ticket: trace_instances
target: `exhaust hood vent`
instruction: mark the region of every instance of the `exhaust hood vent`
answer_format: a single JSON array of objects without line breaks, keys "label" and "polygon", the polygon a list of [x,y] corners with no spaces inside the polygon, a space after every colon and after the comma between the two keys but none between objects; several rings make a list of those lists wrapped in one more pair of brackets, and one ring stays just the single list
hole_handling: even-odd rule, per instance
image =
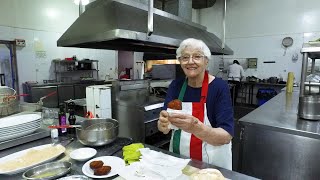
[{"label": "exhaust hood vent", "polygon": [[222,54],[233,54],[233,52],[227,45],[223,51],[221,47],[222,43],[221,40],[213,34],[208,32],[204,26],[191,22],[179,17],[154,8],[154,18],[153,22],[154,30],[152,36],[147,36],[148,12],[148,7],[144,4],[130,0],[96,0],[87,6],[85,12],[81,14],[79,18],[74,22],[60,38],[57,42],[57,46],[68,47],[74,47],[100,49],[122,50],[129,51],[170,54],[174,55],[177,48],[182,40],[189,38],[194,38],[203,40],[208,46],[213,55]]}]

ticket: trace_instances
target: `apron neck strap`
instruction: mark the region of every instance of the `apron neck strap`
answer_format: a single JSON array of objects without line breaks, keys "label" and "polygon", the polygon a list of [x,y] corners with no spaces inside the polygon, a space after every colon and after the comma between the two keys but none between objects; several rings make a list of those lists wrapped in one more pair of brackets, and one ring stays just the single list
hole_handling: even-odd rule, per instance
[{"label": "apron neck strap", "polygon": [[[206,98],[208,90],[208,86],[209,82],[208,73],[209,72],[205,71],[204,78],[202,84],[201,93],[201,97],[200,102],[206,102]],[[183,84],[179,94],[178,98],[180,101],[184,101],[183,100],[186,90],[188,82],[187,78],[186,78]]]}]

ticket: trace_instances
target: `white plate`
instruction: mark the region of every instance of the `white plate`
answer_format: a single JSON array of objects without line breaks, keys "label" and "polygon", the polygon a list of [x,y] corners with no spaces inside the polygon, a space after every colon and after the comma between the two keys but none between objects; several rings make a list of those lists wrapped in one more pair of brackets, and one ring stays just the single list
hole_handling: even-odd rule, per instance
[{"label": "white plate", "polygon": [[33,125],[38,124],[36,125],[40,125],[41,123],[41,119],[37,119],[39,120],[35,120],[27,123],[24,123],[12,126],[0,128],[1,133],[3,131],[13,130],[16,129],[20,129],[22,127]]},{"label": "white plate", "polygon": [[35,124],[22,127],[14,129],[8,129],[4,131],[5,130],[0,130],[0,136],[5,135],[9,135],[17,133],[28,130],[36,128],[39,128],[40,126],[40,122],[39,124]]},{"label": "white plate", "polygon": [[97,151],[95,149],[91,148],[80,148],[75,150],[70,153],[70,158],[76,160],[81,161],[85,161],[90,159],[91,158],[96,155]]},{"label": "white plate", "polygon": [[[59,151],[58,150],[57,154],[51,157],[48,157],[48,159],[41,161],[35,163],[31,165],[19,168],[14,170],[8,171],[1,171],[1,168],[0,170],[0,174],[9,174],[7,175],[16,174],[25,171],[25,170],[40,164],[43,163],[48,162],[54,159],[63,153],[64,153],[65,149],[66,148],[59,144],[55,146],[57,146]],[[4,157],[0,158],[0,165],[8,162],[8,161],[22,157],[28,151],[32,149],[37,150],[39,150],[53,145],[49,144],[45,144],[47,145],[43,145],[31,148],[14,153]]]},{"label": "white plate", "polygon": [[1,135],[0,138],[0,142],[3,141],[16,138],[22,136],[30,134],[40,128],[41,127],[38,127],[30,129],[23,131],[17,132],[14,134],[12,134],[4,136]]},{"label": "white plate", "polygon": [[41,116],[37,114],[25,114],[23,115],[13,116],[2,118],[0,120],[0,128],[8,127],[13,126],[24,123],[31,122],[37,120],[41,118]]},{"label": "white plate", "polygon": [[[84,164],[82,168],[82,172],[87,176],[93,178],[105,178],[113,176],[117,174],[119,170],[125,167],[125,163],[124,160],[118,157],[112,156],[102,156],[90,160]],[[96,160],[100,160],[104,162],[104,166],[105,165],[111,166],[111,171],[106,175],[98,176],[94,175],[94,171],[90,168],[90,163],[93,161],[98,161]]]}]

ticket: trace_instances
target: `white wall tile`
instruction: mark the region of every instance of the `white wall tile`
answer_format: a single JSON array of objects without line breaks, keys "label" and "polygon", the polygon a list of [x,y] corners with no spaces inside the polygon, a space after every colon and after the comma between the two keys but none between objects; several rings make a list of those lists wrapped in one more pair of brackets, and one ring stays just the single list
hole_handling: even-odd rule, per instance
[{"label": "white wall tile", "polygon": [[14,28],[4,26],[0,26],[0,39],[3,40],[13,40],[14,38],[13,34],[13,30],[12,29]]},{"label": "white wall tile", "polygon": [[[226,29],[226,43],[234,52],[234,56],[225,56],[225,67],[227,67],[229,62],[236,58],[246,62],[246,58],[258,58],[258,67],[256,70],[250,69],[246,70],[246,75],[250,76],[254,75],[260,78],[265,78],[273,76],[281,76],[285,79],[289,71],[295,72],[296,81],[300,81],[301,63],[301,56],[300,51],[303,43],[320,38],[320,26],[319,22],[320,14],[320,1],[316,0],[307,0],[303,1],[293,0],[281,0],[283,1],[273,0],[266,1],[258,0],[229,0],[227,4]],[[213,7],[201,10],[201,14],[200,21],[202,25],[207,26],[208,30],[221,37],[223,5],[223,1],[219,0]],[[295,40],[293,46],[288,48],[284,57],[284,47],[281,46],[282,39],[287,36],[291,37]],[[210,67],[213,73],[217,73],[219,64],[221,57],[215,57],[214,65]],[[298,61],[292,61],[292,56],[297,53],[299,57]],[[266,64],[262,61],[276,61],[276,64]],[[304,34],[309,34],[308,38]]]}]

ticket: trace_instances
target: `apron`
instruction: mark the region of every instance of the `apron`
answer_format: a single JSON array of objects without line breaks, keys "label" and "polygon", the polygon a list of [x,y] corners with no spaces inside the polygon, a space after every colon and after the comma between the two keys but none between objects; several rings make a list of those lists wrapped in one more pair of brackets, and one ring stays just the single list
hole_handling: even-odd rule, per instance
[{"label": "apron", "polygon": [[[231,143],[219,146],[214,146],[207,143],[199,139],[194,135],[178,129],[179,130],[173,130],[171,138],[169,150],[172,152],[179,154],[198,160],[214,165],[227,169],[232,170],[232,160]],[[205,72],[205,76],[202,85],[200,102],[183,102],[183,98],[186,90],[187,84],[187,78],[185,81],[180,91],[178,99],[182,102],[182,110],[195,117],[199,119],[203,123],[207,126],[212,127],[209,120],[207,116],[206,101],[208,89],[208,74],[209,73]]]}]

